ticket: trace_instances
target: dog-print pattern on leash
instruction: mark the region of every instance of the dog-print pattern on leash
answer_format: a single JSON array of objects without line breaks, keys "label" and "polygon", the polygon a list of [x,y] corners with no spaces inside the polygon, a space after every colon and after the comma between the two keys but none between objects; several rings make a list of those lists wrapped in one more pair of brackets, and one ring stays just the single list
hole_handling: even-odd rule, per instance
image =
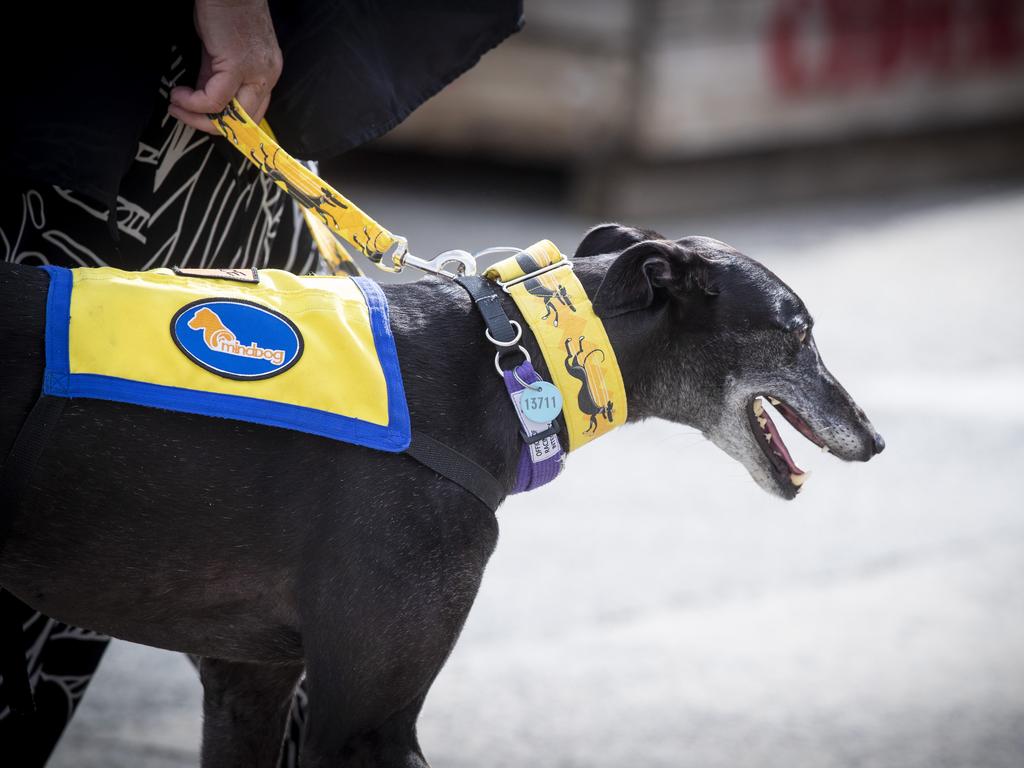
[{"label": "dog-print pattern on leash", "polygon": [[279,188],[291,196],[307,213],[307,222],[311,217],[320,222],[338,236],[358,249],[373,263],[381,265],[385,255],[404,242],[380,225],[279,146],[270,131],[252,121],[237,102],[233,100],[221,112],[210,114],[210,119],[221,133]]},{"label": "dog-print pattern on leash", "polygon": [[259,150],[262,155],[262,159],[257,156],[255,150],[250,150],[249,154],[252,161],[261,171],[269,176],[273,181],[284,189],[304,208],[312,211],[320,217],[325,225],[329,225],[335,228],[339,227],[337,220],[324,206],[329,204],[331,208],[347,209],[348,205],[342,202],[329,188],[322,185],[318,194],[311,194],[300,187],[277,167],[277,159],[282,150],[278,146],[272,155],[268,153],[262,141],[259,145]]}]

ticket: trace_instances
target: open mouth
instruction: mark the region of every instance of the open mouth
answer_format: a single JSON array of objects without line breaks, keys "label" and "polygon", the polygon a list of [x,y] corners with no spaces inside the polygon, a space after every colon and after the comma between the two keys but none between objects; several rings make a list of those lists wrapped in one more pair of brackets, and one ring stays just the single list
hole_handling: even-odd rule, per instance
[{"label": "open mouth", "polygon": [[[769,460],[776,473],[776,478],[782,487],[789,487],[794,494],[800,491],[809,474],[797,466],[764,405],[761,396],[755,396],[751,401],[748,417],[756,440]],[[792,408],[779,399],[764,394],[763,397],[801,434],[824,451],[829,451],[824,443]]]}]

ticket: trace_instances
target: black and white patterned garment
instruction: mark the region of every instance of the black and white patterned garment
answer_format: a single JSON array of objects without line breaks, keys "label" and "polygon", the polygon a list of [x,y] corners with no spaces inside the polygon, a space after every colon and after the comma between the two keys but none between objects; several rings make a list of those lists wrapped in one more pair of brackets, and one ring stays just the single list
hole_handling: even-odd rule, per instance
[{"label": "black and white patterned garment", "polygon": [[[115,241],[105,207],[72,191],[58,187],[12,188],[5,185],[0,193],[0,260],[31,264],[55,264],[92,267],[108,265],[132,270],[175,266],[204,267],[276,267],[302,274],[316,269],[318,259],[299,210],[277,186],[223,140],[187,127],[160,111],[141,137],[134,160],[117,196]],[[170,88],[191,78],[180,54],[172,63],[170,74],[162,80],[161,96],[165,102]]]},{"label": "black and white patterned garment", "polygon": [[[50,186],[11,187],[6,180],[0,187],[0,260],[31,264],[139,269],[179,266],[200,268],[269,267],[286,269],[300,274],[317,271],[319,258],[298,207],[282,191],[222,139],[198,132],[160,111],[142,134],[135,157],[118,195],[114,221],[109,221],[104,207],[67,189]],[[106,636],[62,624],[6,596],[0,609],[17,613],[26,634],[26,659],[37,710],[35,732],[29,735],[15,728],[0,687],[0,761],[18,753],[20,767],[43,766],[81,699],[109,641]],[[296,767],[306,697],[301,687],[296,696],[281,766]],[[194,82],[195,74],[176,53],[160,88],[164,101],[174,84]]]}]

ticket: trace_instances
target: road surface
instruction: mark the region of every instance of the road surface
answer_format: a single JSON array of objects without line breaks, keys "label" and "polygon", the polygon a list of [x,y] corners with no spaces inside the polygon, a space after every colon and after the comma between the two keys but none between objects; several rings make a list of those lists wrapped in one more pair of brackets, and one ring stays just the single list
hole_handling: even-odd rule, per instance
[{"label": "road surface", "polygon": [[[424,751],[436,768],[681,768],[1020,768],[1024,763],[1024,514],[1018,486],[1024,465],[1024,187],[948,189],[899,199],[829,203],[705,219],[646,221],[670,235],[709,233],[764,261],[800,293],[817,319],[816,336],[826,361],[869,414],[889,443],[885,453],[869,464],[843,465],[787,430],[786,439],[798,462],[814,473],[798,501],[787,503],[765,496],[741,469],[692,430],[657,422],[629,427],[573,455],[557,484],[508,502],[500,511],[501,540],[462,638],[425,704],[420,731]],[[174,768],[197,765],[201,693],[194,671],[181,655],[115,642],[52,763],[55,768]],[[512,179],[441,188],[423,175],[402,186],[355,178],[341,188],[425,252],[552,238],[570,252],[589,223],[561,211],[553,197]]]}]

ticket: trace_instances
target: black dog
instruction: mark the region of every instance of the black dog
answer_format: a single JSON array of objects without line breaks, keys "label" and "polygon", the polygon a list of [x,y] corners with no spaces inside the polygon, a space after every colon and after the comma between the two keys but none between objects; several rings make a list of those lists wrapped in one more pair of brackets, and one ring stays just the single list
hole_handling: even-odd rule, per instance
[{"label": "black dog", "polygon": [[[466,618],[499,532],[495,516],[466,491],[405,456],[381,453],[296,432],[81,398],[69,402],[19,509],[4,509],[14,522],[0,559],[0,584],[34,607],[60,620],[137,642],[197,654],[205,690],[203,766],[273,766],[279,749],[290,695],[304,668],[308,681],[309,717],[302,766],[425,767],[416,736],[417,715]],[[718,241],[702,238],[669,241],[656,234],[607,224],[590,232],[576,252],[576,270],[605,323],[625,378],[631,422],[655,416],[694,426],[743,464],[767,491],[794,498],[802,479],[763,412],[760,396],[767,396],[808,437],[844,460],[866,461],[884,446],[863,412],[824,367],[812,337],[810,316],[800,299],[770,271]],[[493,350],[466,292],[440,279],[385,288],[415,427],[466,452],[511,487],[520,448],[518,423],[493,364]],[[5,455],[42,386],[45,272],[6,264],[0,269],[0,455]],[[527,339],[534,362],[543,358]]]}]

